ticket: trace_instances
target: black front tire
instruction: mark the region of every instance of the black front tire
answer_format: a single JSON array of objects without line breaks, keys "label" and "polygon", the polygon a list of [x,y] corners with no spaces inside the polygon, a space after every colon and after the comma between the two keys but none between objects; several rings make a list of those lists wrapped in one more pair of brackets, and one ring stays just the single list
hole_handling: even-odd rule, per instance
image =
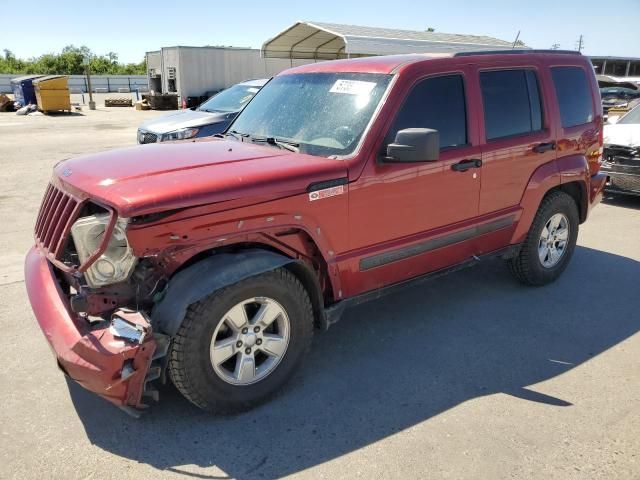
[{"label": "black front tire", "polygon": [[[545,196],[538,210],[524,242],[517,256],[508,260],[508,265],[511,272],[517,280],[524,284],[534,286],[543,286],[556,280],[568,266],[576,245],[579,227],[579,217],[578,210],[575,200],[565,192],[559,191],[554,191]],[[542,232],[550,218],[559,213],[565,215],[569,222],[569,236],[566,249],[557,264],[551,267],[545,267],[538,256],[538,246]]]},{"label": "black front tire", "polygon": [[[298,279],[288,270],[282,268],[252,277],[214,292],[204,299],[190,306],[182,324],[172,343],[168,366],[171,379],[179,391],[190,401],[203,410],[219,413],[232,413],[246,410],[265,401],[279,391],[299,366],[310,349],[314,325],[312,308],[308,293]],[[247,298],[264,296],[275,299],[285,310],[290,322],[290,335],[288,347],[281,361],[268,376],[250,385],[235,385],[225,382],[214,370],[210,356],[211,341],[218,323],[233,306]]]}]

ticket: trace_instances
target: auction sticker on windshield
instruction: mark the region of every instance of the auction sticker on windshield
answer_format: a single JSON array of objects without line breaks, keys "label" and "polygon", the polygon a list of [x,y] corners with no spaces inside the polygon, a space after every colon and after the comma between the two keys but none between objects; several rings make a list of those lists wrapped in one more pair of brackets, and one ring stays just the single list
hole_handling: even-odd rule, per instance
[{"label": "auction sticker on windshield", "polygon": [[331,89],[330,88],[330,93],[336,93],[356,95],[366,95],[370,94],[373,89],[377,84],[374,82],[369,82],[363,81],[342,79],[338,79],[333,85]]}]

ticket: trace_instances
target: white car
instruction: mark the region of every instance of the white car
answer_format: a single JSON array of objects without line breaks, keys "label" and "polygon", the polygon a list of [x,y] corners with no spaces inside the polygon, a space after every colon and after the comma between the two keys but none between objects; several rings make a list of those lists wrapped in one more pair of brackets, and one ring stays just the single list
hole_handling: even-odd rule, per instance
[{"label": "white car", "polygon": [[607,191],[635,195],[640,195],[640,104],[623,116],[610,118],[604,128],[604,149],[602,170],[608,174]]}]

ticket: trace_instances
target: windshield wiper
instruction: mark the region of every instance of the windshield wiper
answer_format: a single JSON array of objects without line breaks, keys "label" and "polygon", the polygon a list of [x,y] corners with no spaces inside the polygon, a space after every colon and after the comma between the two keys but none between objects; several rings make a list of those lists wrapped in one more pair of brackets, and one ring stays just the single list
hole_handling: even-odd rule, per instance
[{"label": "windshield wiper", "polygon": [[223,135],[226,136],[232,136],[237,139],[243,142],[243,138],[246,138],[250,136],[249,134],[239,132],[235,130],[230,130]]},{"label": "windshield wiper", "polygon": [[285,149],[299,154],[299,143],[292,142],[279,139],[272,137],[252,137],[251,140],[257,143],[268,143],[266,144],[277,146],[283,149]]}]

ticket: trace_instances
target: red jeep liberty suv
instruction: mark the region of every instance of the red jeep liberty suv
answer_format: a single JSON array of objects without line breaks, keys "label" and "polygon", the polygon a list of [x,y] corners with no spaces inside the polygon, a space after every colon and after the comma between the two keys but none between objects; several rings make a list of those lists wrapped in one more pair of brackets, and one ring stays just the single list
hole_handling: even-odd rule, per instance
[{"label": "red jeep liberty suv", "polygon": [[35,225],[35,245],[25,259],[26,284],[33,311],[63,370],[71,379],[135,415],[147,399],[159,396],[152,384],[170,379],[186,398],[202,409],[219,412],[243,410],[264,400],[286,383],[310,347],[314,328],[325,329],[339,318],[345,308],[493,256],[502,256],[517,279],[532,286],[553,282],[569,264],[580,226],[600,198],[606,176],[599,172],[603,144],[600,96],[590,60],[574,52],[513,51],[437,55],[406,55],[323,62],[293,68],[276,76],[259,92],[222,136],[194,141],[128,148],[67,160],[56,166]]}]

